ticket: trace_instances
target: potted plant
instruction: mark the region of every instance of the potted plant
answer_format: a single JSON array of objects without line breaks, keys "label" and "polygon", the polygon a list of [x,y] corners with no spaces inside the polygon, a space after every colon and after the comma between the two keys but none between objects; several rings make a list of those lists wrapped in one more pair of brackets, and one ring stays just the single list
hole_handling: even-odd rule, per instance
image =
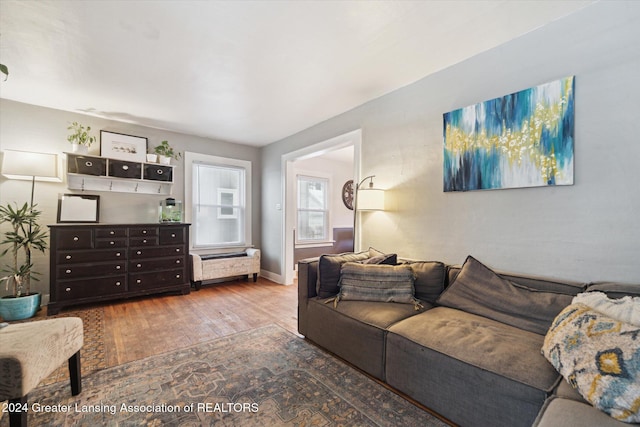
[{"label": "potted plant", "polygon": [[177,152],[169,145],[168,141],[161,141],[161,144],[155,147],[154,151],[158,156],[159,162],[162,164],[170,164],[171,157],[177,160],[181,157],[181,153]]},{"label": "potted plant", "polygon": [[73,122],[67,129],[72,131],[73,133],[68,136],[67,139],[72,145],[72,150],[74,153],[87,154],[88,152],[88,148],[96,139],[96,137],[89,135],[91,128],[90,126],[85,127],[77,122]]},{"label": "potted plant", "polygon": [[0,298],[0,315],[5,320],[18,320],[32,317],[39,308],[41,297],[39,293],[31,293],[31,280],[38,280],[34,276],[38,273],[33,270],[32,254],[35,249],[44,253],[47,248],[47,232],[41,228],[37,221],[42,213],[34,209],[35,205],[25,204],[21,207],[10,205],[0,206],[0,224],[9,224],[10,230],[5,232],[0,244],[9,246],[0,254],[4,256],[10,254],[11,263],[3,266],[2,272],[8,274],[0,279],[0,283],[6,281],[7,290],[11,289],[11,294]]}]

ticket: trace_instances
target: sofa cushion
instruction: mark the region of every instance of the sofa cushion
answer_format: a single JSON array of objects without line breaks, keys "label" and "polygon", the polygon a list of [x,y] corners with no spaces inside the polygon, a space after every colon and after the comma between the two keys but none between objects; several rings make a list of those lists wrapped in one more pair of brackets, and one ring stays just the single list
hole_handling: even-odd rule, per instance
[{"label": "sofa cushion", "polygon": [[583,427],[587,426],[608,427],[624,427],[629,425],[614,419],[599,411],[590,405],[573,400],[556,397],[552,397],[546,401],[532,427]]},{"label": "sofa cushion", "polygon": [[627,422],[640,422],[640,327],[611,318],[582,303],[575,303],[565,308],[554,321],[545,338],[542,350],[544,355],[572,386],[576,388],[583,397],[597,408],[617,419]]},{"label": "sofa cushion", "polygon": [[379,379],[384,379],[384,363],[387,327],[418,313],[412,305],[405,304],[364,301],[343,301],[336,308],[331,304],[327,303],[328,299],[313,298],[309,300],[308,309],[308,319],[307,338]]},{"label": "sofa cushion", "polygon": [[364,260],[359,262],[363,264],[372,264],[393,265],[397,265],[397,254],[382,254],[380,255],[376,255]]},{"label": "sofa cushion", "polygon": [[361,261],[371,257],[369,251],[357,253],[326,254],[320,256],[318,265],[317,294],[319,297],[324,298],[336,295],[340,291],[338,286],[342,264],[352,261]]},{"label": "sofa cushion", "polygon": [[414,285],[415,297],[423,301],[427,301],[434,304],[442,292],[443,293],[446,274],[446,268],[443,262],[429,261],[405,261],[411,267],[415,276]]},{"label": "sofa cushion", "polygon": [[544,336],[526,331],[480,316],[447,307],[437,307],[404,320],[390,327],[390,332],[400,335],[419,344],[479,368],[544,391],[551,391],[560,376],[540,353]]},{"label": "sofa cushion", "polygon": [[413,304],[419,309],[419,302],[414,296],[414,275],[411,267],[404,265],[395,266],[385,265],[350,263],[346,263],[342,266],[339,286],[340,292],[334,301],[336,305],[339,301],[367,301],[390,302]]},{"label": "sofa cushion", "polygon": [[538,291],[503,278],[469,255],[455,280],[443,293],[437,300],[438,305],[454,308],[482,316],[544,336],[555,316],[565,307],[571,303],[572,296],[553,292]]}]

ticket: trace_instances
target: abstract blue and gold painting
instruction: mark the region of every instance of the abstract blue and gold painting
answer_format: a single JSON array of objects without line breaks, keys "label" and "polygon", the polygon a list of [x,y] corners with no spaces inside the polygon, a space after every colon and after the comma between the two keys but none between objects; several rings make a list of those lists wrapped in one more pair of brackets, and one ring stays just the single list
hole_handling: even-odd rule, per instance
[{"label": "abstract blue and gold painting", "polygon": [[574,75],[565,78],[449,112],[444,114],[444,169],[443,180],[445,192],[561,185],[572,185],[574,166]]}]

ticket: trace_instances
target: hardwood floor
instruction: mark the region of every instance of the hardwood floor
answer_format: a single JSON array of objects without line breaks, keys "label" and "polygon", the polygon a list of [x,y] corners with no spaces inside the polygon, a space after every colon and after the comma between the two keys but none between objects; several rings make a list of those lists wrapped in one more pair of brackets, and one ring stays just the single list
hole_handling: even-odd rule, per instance
[{"label": "hardwood floor", "polygon": [[297,333],[297,285],[288,286],[280,285],[259,277],[257,282],[237,280],[203,286],[202,290],[192,292],[188,295],[173,295],[146,297],[103,304],[105,321],[105,354],[107,366],[113,366],[180,348],[189,346],[223,336],[273,323],[279,325],[292,332]]}]

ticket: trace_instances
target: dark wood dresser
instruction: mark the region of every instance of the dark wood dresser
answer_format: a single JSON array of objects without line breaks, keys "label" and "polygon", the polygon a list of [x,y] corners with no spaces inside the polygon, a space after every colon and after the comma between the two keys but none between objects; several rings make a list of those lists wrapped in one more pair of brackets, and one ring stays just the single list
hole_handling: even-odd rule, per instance
[{"label": "dark wood dresser", "polygon": [[48,306],[48,315],[57,314],[63,307],[166,292],[190,293],[190,284],[188,266],[189,224],[64,224],[50,225],[50,300]]}]

